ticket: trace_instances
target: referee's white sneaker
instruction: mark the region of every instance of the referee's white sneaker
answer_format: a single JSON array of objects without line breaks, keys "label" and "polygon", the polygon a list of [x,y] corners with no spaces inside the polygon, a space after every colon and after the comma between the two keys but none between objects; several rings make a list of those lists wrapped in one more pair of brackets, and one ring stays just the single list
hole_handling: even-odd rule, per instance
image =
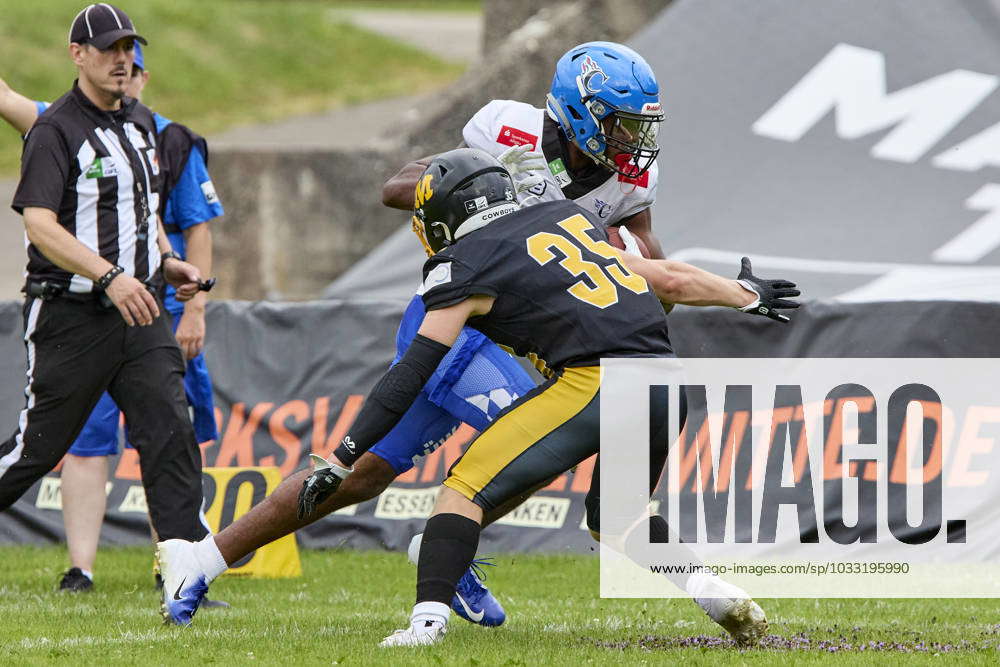
[{"label": "referee's white sneaker", "polygon": [[446,624],[436,620],[421,620],[412,622],[408,628],[397,630],[391,635],[382,640],[380,647],[413,647],[433,645],[441,641],[447,630]]},{"label": "referee's white sneaker", "polygon": [[724,628],[740,646],[753,646],[767,633],[768,625],[764,611],[740,588],[713,575],[699,574],[692,576],[687,587],[695,601],[711,619]]},{"label": "referee's white sneaker", "polygon": [[163,582],[161,593],[161,614],[165,623],[185,626],[191,623],[208,590],[209,578],[200,566],[195,543],[177,539],[157,543],[157,558]]}]

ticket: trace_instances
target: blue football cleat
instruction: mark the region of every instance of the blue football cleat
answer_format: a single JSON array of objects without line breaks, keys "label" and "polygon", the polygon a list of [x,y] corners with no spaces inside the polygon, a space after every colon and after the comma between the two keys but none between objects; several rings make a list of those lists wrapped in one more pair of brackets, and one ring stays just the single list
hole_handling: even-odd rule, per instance
[{"label": "blue football cleat", "polygon": [[165,623],[184,626],[189,625],[208,591],[208,579],[197,564],[193,551],[193,543],[177,539],[160,542],[157,546],[157,557],[163,582],[161,593],[161,614]]},{"label": "blue football cleat", "polygon": [[496,627],[504,623],[506,615],[502,606],[483,583],[486,577],[482,566],[496,566],[488,559],[478,559],[473,561],[470,567],[457,584],[456,591],[451,603],[452,609],[461,617],[467,621],[488,627]]}]

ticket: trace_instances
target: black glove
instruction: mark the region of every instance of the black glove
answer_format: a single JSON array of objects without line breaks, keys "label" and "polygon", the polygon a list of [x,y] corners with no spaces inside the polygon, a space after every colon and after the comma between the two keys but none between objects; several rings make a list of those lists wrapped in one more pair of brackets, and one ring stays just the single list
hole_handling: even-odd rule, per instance
[{"label": "black glove", "polygon": [[769,280],[756,277],[752,274],[751,261],[748,257],[743,257],[741,270],[736,282],[746,289],[756,294],[758,298],[753,302],[738,309],[745,312],[761,315],[785,323],[791,321],[788,317],[778,312],[777,309],[789,309],[798,308],[800,304],[795,301],[787,300],[787,297],[798,297],[800,293],[795,284],[786,280]]},{"label": "black glove", "polygon": [[314,465],[314,471],[304,481],[298,497],[297,516],[300,521],[311,516],[321,504],[336,492],[342,482],[353,470],[333,464],[314,454],[310,456]]}]

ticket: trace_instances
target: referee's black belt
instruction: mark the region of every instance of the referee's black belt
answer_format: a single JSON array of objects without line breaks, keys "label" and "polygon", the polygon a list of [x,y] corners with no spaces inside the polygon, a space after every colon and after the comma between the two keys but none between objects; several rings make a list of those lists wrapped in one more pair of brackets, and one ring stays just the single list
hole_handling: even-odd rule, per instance
[{"label": "referee's black belt", "polygon": [[[84,293],[78,292],[71,292],[65,285],[50,281],[40,281],[28,280],[22,291],[29,297],[42,299],[43,301],[64,300],[80,303],[96,303],[105,308],[113,308],[114,304],[104,291],[88,292]],[[147,283],[143,284],[155,297],[157,293],[155,287]]]}]

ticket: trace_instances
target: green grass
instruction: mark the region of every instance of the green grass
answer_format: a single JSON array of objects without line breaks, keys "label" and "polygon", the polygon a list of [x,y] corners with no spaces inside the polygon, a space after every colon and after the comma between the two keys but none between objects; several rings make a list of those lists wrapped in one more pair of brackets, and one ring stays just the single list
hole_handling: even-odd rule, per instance
[{"label": "green grass", "polygon": [[[339,10],[364,4],[315,0],[145,0],[127,8],[138,29],[149,41],[145,59],[152,77],[144,95],[144,102],[166,116],[207,135],[237,125],[262,122],[395,95],[416,94],[437,88],[459,76],[463,66],[444,62],[421,51],[345,23]],[[18,91],[33,99],[53,100],[66,91],[76,75],[64,44],[70,23],[83,4],[80,0],[46,0],[39,2],[0,0],[0,76]],[[20,138],[6,125],[0,132],[0,175],[16,174],[20,155]],[[477,3],[459,1],[446,3],[445,8],[459,6],[474,10]],[[392,2],[384,7],[405,8],[408,3]]]},{"label": "green grass", "polygon": [[[972,664],[996,664],[999,625],[993,600],[764,600],[772,625],[771,646],[779,646],[798,635],[808,641],[808,648],[739,650],[715,639],[721,632],[688,600],[604,600],[597,598],[597,560],[588,557],[505,555],[488,580],[505,605],[511,619],[500,629],[482,629],[454,617],[446,640],[438,646],[415,650],[375,648],[384,636],[404,623],[413,599],[414,571],[402,554],[378,552],[310,551],[302,553],[305,576],[294,580],[218,580],[211,593],[234,604],[231,610],[203,610],[189,629],[166,627],[159,622],[157,597],[152,589],[149,549],[105,549],[100,552],[96,593],[64,595],[53,590],[66,556],[62,548],[1,547],[0,560],[0,663],[34,664],[56,661],[78,664],[136,663],[146,664],[217,663],[387,665],[673,664],[682,660],[692,664],[886,664],[906,659],[920,663],[961,661]],[[902,645],[891,651],[820,650],[823,641],[842,647],[878,642]],[[959,649],[919,651],[917,642],[951,644]],[[718,646],[684,647],[693,642]]]}]

